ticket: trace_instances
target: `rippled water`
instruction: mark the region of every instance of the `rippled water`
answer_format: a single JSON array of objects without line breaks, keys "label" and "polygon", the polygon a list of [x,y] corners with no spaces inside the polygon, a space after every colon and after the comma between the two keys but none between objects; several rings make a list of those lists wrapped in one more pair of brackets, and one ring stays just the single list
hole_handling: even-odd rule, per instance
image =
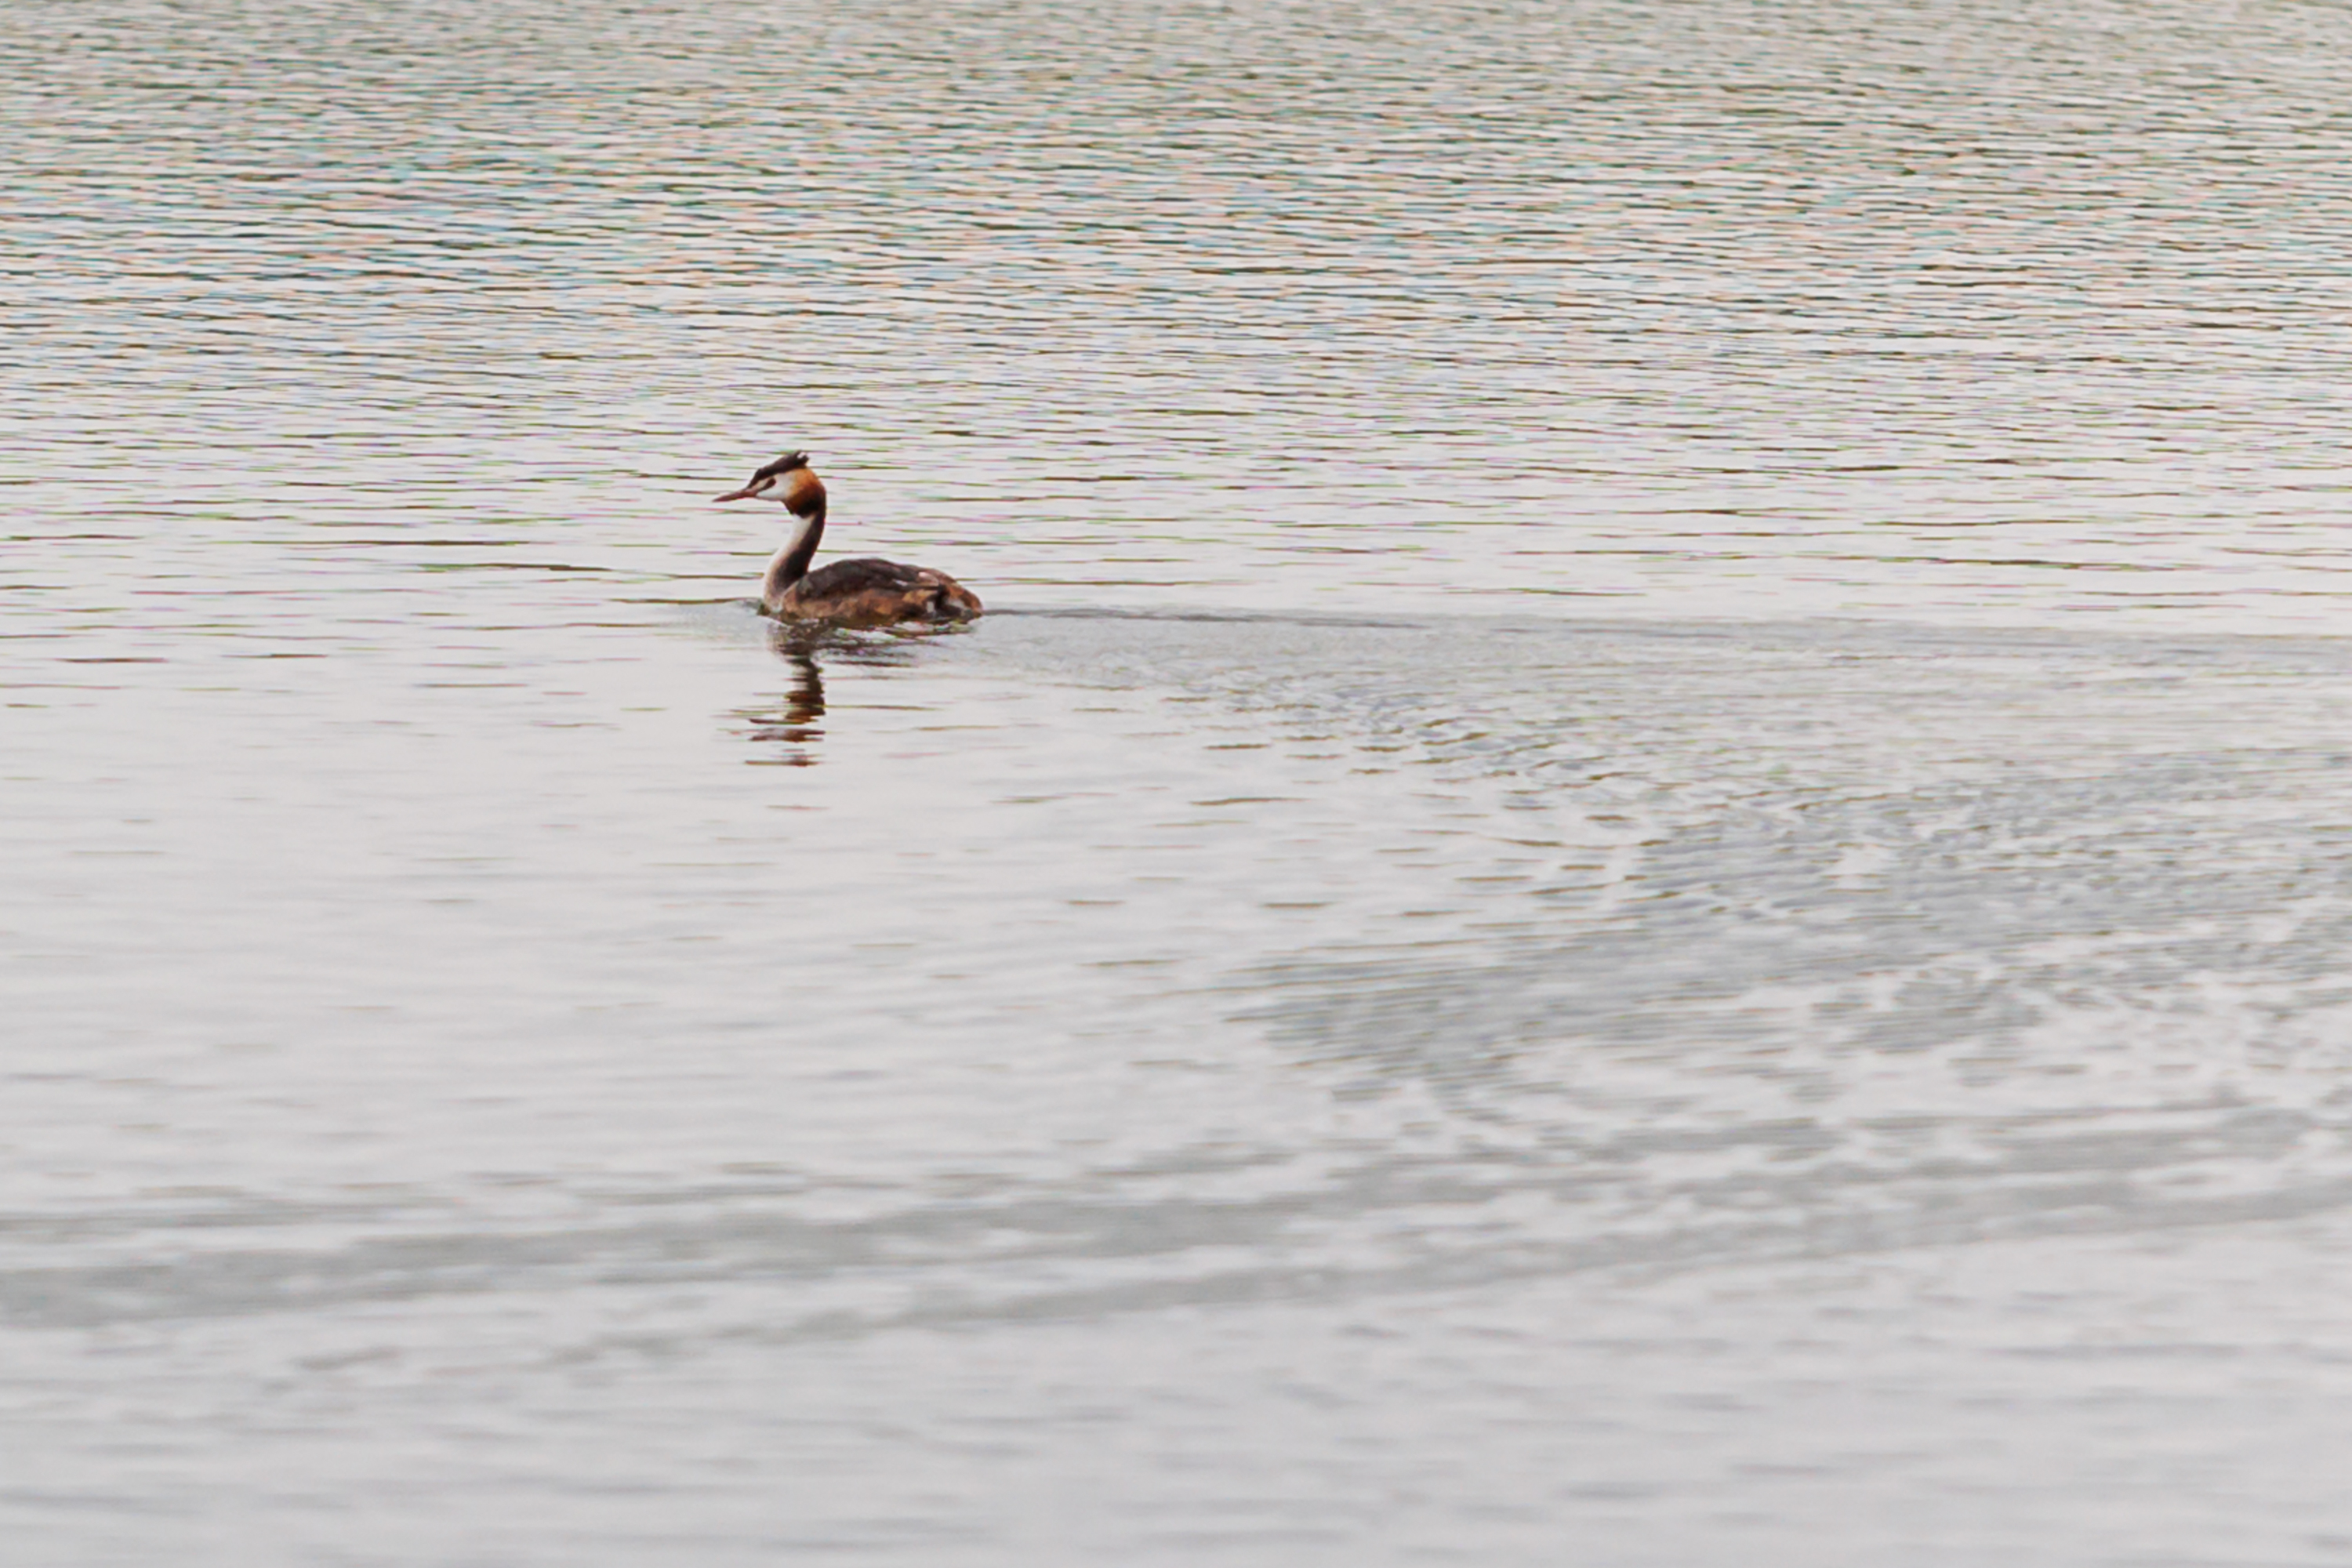
[{"label": "rippled water", "polygon": [[[27,3],[0,14],[8,247],[0,252],[0,1531],[26,1563],[2330,1563],[2352,1551],[2336,1435],[2352,1381],[2352,790],[2343,464],[2352,17],[2323,5],[750,5]],[[788,443],[811,447],[834,492],[832,546],[950,569],[996,613],[929,638],[782,637],[746,602],[782,513],[707,501]]]}]

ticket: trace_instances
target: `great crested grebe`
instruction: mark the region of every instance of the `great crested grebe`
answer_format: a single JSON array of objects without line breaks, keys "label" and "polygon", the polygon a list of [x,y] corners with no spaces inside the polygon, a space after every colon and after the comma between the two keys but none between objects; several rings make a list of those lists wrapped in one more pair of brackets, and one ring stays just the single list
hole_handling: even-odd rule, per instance
[{"label": "great crested grebe", "polygon": [[793,450],[758,469],[742,488],[714,499],[719,502],[761,498],[783,505],[796,520],[792,534],[768,564],[761,585],[762,612],[787,621],[819,621],[841,626],[875,627],[907,622],[940,623],[968,621],[982,613],[979,598],[941,572],[872,558],[836,561],[814,573],[808,571],[824,532],[826,505],[824,487],[808,465],[807,453]]}]

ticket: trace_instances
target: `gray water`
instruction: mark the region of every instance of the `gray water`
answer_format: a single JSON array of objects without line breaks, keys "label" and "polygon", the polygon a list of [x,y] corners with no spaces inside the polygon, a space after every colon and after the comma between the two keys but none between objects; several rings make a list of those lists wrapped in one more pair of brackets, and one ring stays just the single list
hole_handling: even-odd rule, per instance
[{"label": "gray water", "polygon": [[[2352,1392],[2352,678],[2347,512],[2352,13],[2322,5],[689,5],[22,0],[0,14],[0,1558],[13,1564],[2321,1563],[2352,1557],[2341,1412]],[[835,498],[829,545],[951,570],[994,612],[968,633],[784,638],[747,604],[782,513],[707,502],[788,444],[811,448]]]}]

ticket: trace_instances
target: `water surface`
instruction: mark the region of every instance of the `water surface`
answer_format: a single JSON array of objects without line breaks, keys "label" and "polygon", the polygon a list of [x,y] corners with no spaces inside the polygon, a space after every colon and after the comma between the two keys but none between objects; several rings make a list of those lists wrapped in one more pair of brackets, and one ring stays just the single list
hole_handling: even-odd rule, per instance
[{"label": "water surface", "polygon": [[[2352,783],[2340,447],[2352,23],[2319,5],[1085,5],[42,4],[0,19],[12,240],[0,263],[0,1528],[44,1563],[1717,1562],[2323,1563],[2352,1550],[2334,1446],[2352,1353],[2338,1308],[2352,1214]],[[943,637],[782,637],[745,602],[782,513],[707,501],[787,444],[813,449],[835,503],[828,545],[950,569],[997,613]]]}]

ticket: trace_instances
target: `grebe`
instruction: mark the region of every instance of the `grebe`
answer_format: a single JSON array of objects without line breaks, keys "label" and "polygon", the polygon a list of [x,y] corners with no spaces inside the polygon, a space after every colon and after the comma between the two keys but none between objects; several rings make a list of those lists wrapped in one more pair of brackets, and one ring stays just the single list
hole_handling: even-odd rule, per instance
[{"label": "grebe", "polygon": [[941,572],[872,558],[840,560],[813,573],[808,570],[824,531],[826,505],[824,487],[808,465],[807,453],[793,450],[758,469],[744,487],[714,499],[719,502],[764,498],[782,505],[795,517],[794,530],[766,567],[761,595],[762,611],[780,619],[871,627],[907,622],[936,623],[966,621],[979,616],[983,608],[978,597]]}]

